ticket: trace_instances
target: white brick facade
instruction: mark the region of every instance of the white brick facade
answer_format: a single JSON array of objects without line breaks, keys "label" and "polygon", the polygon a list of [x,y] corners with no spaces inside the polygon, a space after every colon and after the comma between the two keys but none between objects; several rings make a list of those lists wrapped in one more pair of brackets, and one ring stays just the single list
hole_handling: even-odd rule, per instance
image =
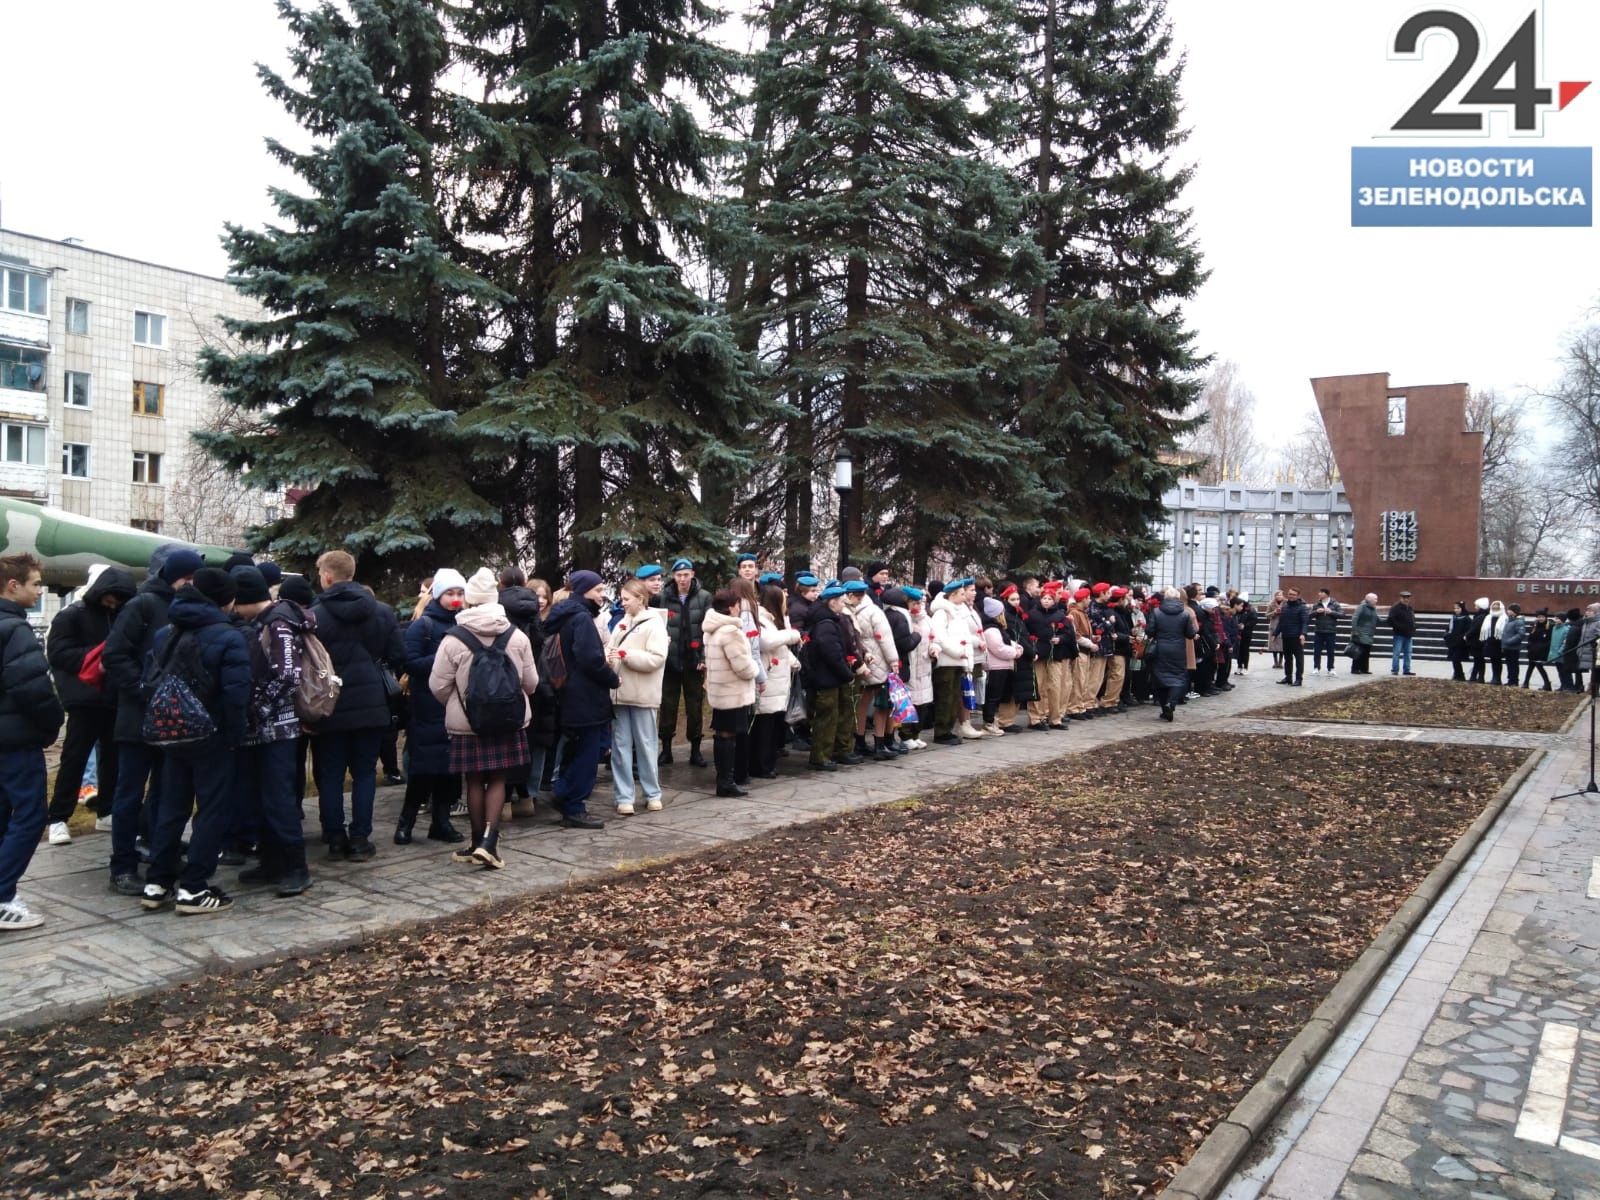
[{"label": "white brick facade", "polygon": [[[48,279],[47,313],[18,311],[0,291],[0,369],[0,422],[0,492],[106,521],[152,527],[174,539],[237,545],[245,526],[268,518],[282,500],[192,476],[190,433],[216,419],[217,397],[196,375],[195,360],[201,346],[229,344],[218,315],[250,317],[260,310],[223,280],[8,230],[0,230],[0,269]],[[137,312],[162,318],[160,346],[135,344]],[[161,387],[160,416],[135,413],[135,383]],[[88,446],[88,478],[67,475],[64,451],[67,445]],[[68,404],[69,377],[79,396],[87,375],[88,408]],[[151,455],[159,455],[159,482],[136,482],[136,473],[152,470]],[[69,301],[77,318],[87,303],[87,332],[76,332],[69,322]],[[43,463],[37,462],[37,426],[46,427]],[[146,340],[154,341],[151,321],[137,324]],[[30,381],[42,353],[43,376]]]}]

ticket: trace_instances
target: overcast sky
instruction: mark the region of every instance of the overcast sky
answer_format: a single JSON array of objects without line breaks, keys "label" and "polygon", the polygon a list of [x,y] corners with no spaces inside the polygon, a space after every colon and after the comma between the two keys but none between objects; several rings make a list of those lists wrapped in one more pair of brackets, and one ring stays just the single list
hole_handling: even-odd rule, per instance
[{"label": "overcast sky", "polygon": [[[1512,394],[1548,386],[1557,375],[1563,338],[1589,320],[1600,295],[1594,229],[1351,229],[1348,190],[1351,147],[1399,143],[1382,135],[1452,58],[1455,49],[1443,35],[1425,41],[1421,62],[1390,61],[1392,34],[1421,0],[1350,0],[1339,6],[1242,0],[1171,0],[1171,17],[1188,62],[1183,88],[1196,178],[1187,196],[1211,278],[1188,312],[1204,352],[1235,361],[1258,399],[1260,432],[1270,444],[1292,437],[1312,408],[1309,376],[1388,370],[1397,385],[1459,381]],[[0,138],[0,218],[7,228],[48,237],[75,237],[96,248],[217,275],[227,267],[218,239],[225,220],[255,226],[271,218],[267,184],[288,182],[262,148],[265,135],[295,140],[296,130],[260,89],[253,63],[282,61],[285,36],[271,0],[0,0],[8,53],[3,72],[9,111]],[[1600,6],[1585,0],[1544,0],[1543,84],[1600,76]],[[1594,145],[1600,132],[1599,84],[1546,122],[1540,145]],[[1539,0],[1466,0],[1485,32],[1480,69]],[[1499,128],[1481,144],[1514,144]]]}]

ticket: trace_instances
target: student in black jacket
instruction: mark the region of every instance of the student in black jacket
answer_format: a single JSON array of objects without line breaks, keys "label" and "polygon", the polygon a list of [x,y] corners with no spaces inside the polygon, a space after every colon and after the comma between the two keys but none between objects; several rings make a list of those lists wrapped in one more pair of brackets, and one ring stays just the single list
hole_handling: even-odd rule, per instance
[{"label": "student in black jacket", "polygon": [[48,816],[50,844],[67,844],[71,840],[66,823],[76,809],[89,754],[98,746],[98,784],[93,807],[97,817],[110,817],[117,776],[117,754],[115,737],[116,696],[103,682],[94,687],[78,679],[86,656],[98,646],[102,653],[117,611],[137,591],[131,574],[120,567],[101,567],[80,599],[64,607],[52,622],[47,640],[47,655],[58,695],[67,713],[67,725]]},{"label": "student in black jacket", "polygon": [[104,647],[103,660],[108,688],[115,689],[117,701],[114,735],[118,745],[117,785],[113,798],[113,830],[109,869],[111,890],[123,895],[142,896],[143,884],[138,875],[138,837],[142,826],[148,824],[161,790],[162,751],[143,742],[145,699],[141,686],[146,659],[158,632],[165,627],[176,588],[187,586],[205,561],[198,551],[168,543],[151,554],[148,577],[136,595],[120,608]]},{"label": "student in black jacket", "polygon": [[[211,717],[215,731],[202,740],[170,745],[165,750],[161,794],[151,834],[151,860],[141,902],[146,911],[173,905],[180,915],[204,915],[226,910],[233,902],[223,890],[210,884],[226,837],[234,826],[238,799],[234,793],[236,757],[246,738],[252,683],[251,663],[244,632],[231,618],[238,587],[229,573],[213,567],[196,572],[192,585],[179,589],[170,608],[168,624],[155,636],[143,681],[147,695],[153,694],[166,670],[179,674],[191,687]],[[181,852],[180,838],[194,814],[187,854]]]},{"label": "student in black jacket", "polygon": [[611,694],[621,683],[609,664],[596,624],[604,597],[603,581],[596,573],[579,569],[568,577],[569,597],[554,606],[544,623],[545,638],[558,638],[567,675],[565,684],[558,689],[562,725],[572,749],[552,789],[555,802],[562,814],[562,824],[570,828],[599,829],[604,823],[587,811],[587,802],[596,782],[601,755],[609,747],[613,714]]},{"label": "student in black jacket", "polygon": [[[371,840],[377,766],[381,742],[392,721],[385,667],[396,679],[409,665],[393,609],[378,602],[367,589],[354,582],[355,560],[347,551],[326,551],[316,562],[323,590],[313,608],[317,631],[342,682],[339,698],[332,714],[315,726],[315,769],[323,841],[329,846],[328,857],[359,861],[372,858],[377,850]],[[351,779],[349,830],[345,821],[344,782],[347,771]]]},{"label": "student in black jacket", "polygon": [[44,749],[56,739],[64,714],[52,688],[48,665],[27,619],[27,611],[37,604],[43,591],[39,561],[30,554],[0,556],[0,933],[38,927],[44,920],[16,895],[17,884],[28,867],[46,821],[46,766]]},{"label": "student in black jacket", "polygon": [[839,730],[853,721],[853,709],[848,708],[847,689],[857,673],[850,659],[850,643],[845,627],[849,619],[842,617],[845,592],[841,585],[824,588],[809,614],[809,636],[804,655],[813,692],[810,770],[835,771],[838,765],[829,759],[836,747]]}]

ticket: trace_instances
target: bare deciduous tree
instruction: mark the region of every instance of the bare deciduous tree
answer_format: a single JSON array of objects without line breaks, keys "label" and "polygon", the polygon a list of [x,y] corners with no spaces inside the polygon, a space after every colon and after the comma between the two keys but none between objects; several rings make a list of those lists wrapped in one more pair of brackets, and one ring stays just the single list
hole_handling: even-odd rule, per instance
[{"label": "bare deciduous tree", "polygon": [[1338,466],[1320,413],[1313,411],[1307,418],[1301,429],[1281,455],[1281,462],[1292,482],[1311,488],[1330,488],[1339,477]]},{"label": "bare deciduous tree", "polygon": [[1591,326],[1571,339],[1565,355],[1563,373],[1554,390],[1542,395],[1562,435],[1550,460],[1550,473],[1571,507],[1574,518],[1586,534],[1576,556],[1587,570],[1600,571],[1600,480],[1600,326]]},{"label": "bare deciduous tree", "polygon": [[1213,370],[1191,416],[1200,416],[1203,420],[1185,447],[1205,457],[1196,477],[1202,484],[1216,484],[1228,478],[1254,482],[1263,474],[1263,453],[1254,433],[1255,397],[1243,383],[1236,362],[1223,362]]}]

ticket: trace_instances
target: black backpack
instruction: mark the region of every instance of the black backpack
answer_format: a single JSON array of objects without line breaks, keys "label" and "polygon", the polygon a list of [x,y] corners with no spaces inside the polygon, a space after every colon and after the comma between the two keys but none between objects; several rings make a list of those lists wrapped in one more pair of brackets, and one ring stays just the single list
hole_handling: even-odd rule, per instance
[{"label": "black backpack", "polygon": [[519,670],[505,649],[517,631],[513,626],[503,632],[487,646],[467,630],[452,628],[450,633],[468,646],[473,653],[463,703],[468,722],[476,736],[497,737],[514,733],[521,729],[528,713]]}]

